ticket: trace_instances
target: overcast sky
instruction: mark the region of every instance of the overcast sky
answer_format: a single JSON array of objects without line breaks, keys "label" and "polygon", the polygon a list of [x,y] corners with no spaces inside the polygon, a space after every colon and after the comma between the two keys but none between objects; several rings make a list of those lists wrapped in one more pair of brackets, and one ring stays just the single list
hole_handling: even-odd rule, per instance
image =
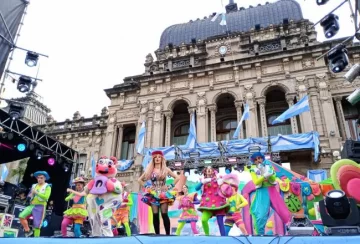
[{"label": "overcast sky", "polygon": [[[173,24],[182,23],[209,15],[214,12],[223,12],[228,0],[100,0],[31,0],[19,39],[18,46],[49,55],[50,58],[41,58],[38,77],[42,79],[35,91],[42,96],[42,101],[52,110],[52,114],[57,121],[62,121],[68,118],[72,118],[75,111],[79,111],[83,117],[91,117],[95,114],[100,114],[101,109],[111,103],[103,90],[123,82],[124,77],[143,73],[145,57],[148,53],[152,53],[158,48],[161,34],[164,29]],[[317,6],[314,0],[298,0],[302,7],[304,17],[314,22],[318,21],[340,2],[340,0],[331,0],[325,6]],[[354,30],[350,17],[350,11],[347,4],[335,12],[340,17],[341,29],[336,38],[352,35]],[[25,52],[17,50],[10,68],[11,71],[33,76],[37,75],[37,67],[29,69],[24,63]],[[7,80],[5,98],[11,98],[24,96],[16,90],[16,85]],[[247,8],[250,4],[254,6],[260,3],[275,2],[270,0],[235,0],[239,7]],[[322,29],[318,29],[318,40],[324,40]]]}]

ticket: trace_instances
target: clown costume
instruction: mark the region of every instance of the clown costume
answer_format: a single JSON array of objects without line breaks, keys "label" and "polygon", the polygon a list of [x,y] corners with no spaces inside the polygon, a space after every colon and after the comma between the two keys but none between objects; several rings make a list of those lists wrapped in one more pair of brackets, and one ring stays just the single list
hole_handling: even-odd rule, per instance
[{"label": "clown costume", "polygon": [[[117,236],[118,234],[117,228],[121,226],[123,224],[125,228],[127,236],[131,236],[131,230],[129,224],[130,207],[133,205],[133,201],[131,196],[128,192],[124,191],[123,191],[122,195],[123,201],[122,203],[114,213],[113,215],[113,219],[112,223],[113,227],[113,232],[114,236]],[[128,185],[123,182],[121,183],[124,190],[126,186]]]},{"label": "clown costume", "polygon": [[250,211],[254,221],[255,225],[255,230],[258,235],[265,235],[265,226],[267,222],[270,207],[277,213],[285,225],[289,222],[291,217],[290,213],[283,200],[276,188],[276,176],[275,171],[270,161],[266,160],[264,155],[259,152],[255,152],[251,157],[251,161],[258,167],[251,167],[250,172],[253,182],[256,187],[255,197],[251,205]]},{"label": "clown costume", "polygon": [[46,213],[46,208],[47,202],[51,194],[51,188],[50,184],[46,183],[50,178],[47,172],[43,171],[38,171],[33,174],[36,178],[38,183],[33,185],[29,194],[30,199],[30,205],[25,208],[19,215],[20,222],[23,227],[25,232],[25,236],[27,237],[31,236],[33,232],[30,230],[27,219],[32,215],[33,219],[34,237],[40,237],[40,230],[44,218]]}]

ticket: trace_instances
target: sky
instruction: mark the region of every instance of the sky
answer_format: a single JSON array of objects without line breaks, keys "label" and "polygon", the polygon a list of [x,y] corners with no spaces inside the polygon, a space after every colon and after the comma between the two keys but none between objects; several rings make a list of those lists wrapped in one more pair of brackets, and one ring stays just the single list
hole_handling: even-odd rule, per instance
[{"label": "sky", "polygon": [[[209,15],[214,12],[223,12],[228,0],[97,0],[31,0],[21,31],[17,46],[48,55],[49,58],[40,58],[40,68],[28,68],[24,63],[26,53],[20,50],[16,50],[9,70],[42,79],[35,90],[41,97],[41,101],[52,110],[51,115],[59,122],[68,118],[72,119],[74,113],[78,110],[83,117],[90,117],[100,113],[103,107],[110,105],[110,101],[103,90],[123,82],[124,77],[142,74],[145,70],[144,65],[146,54],[153,53],[158,48],[161,34],[165,28],[173,24],[182,23]],[[326,5],[318,6],[315,0],[296,0],[301,4],[304,17],[314,22],[318,21],[342,1],[336,0],[330,0]],[[350,19],[350,7],[346,4],[334,13],[339,16],[341,28],[339,32],[334,38],[354,35],[354,26]],[[5,98],[14,98],[24,96],[11,81],[7,80],[5,86]],[[251,5],[264,4],[273,0],[235,0],[239,7],[247,8]],[[317,26],[318,40],[325,40],[321,27]]]}]

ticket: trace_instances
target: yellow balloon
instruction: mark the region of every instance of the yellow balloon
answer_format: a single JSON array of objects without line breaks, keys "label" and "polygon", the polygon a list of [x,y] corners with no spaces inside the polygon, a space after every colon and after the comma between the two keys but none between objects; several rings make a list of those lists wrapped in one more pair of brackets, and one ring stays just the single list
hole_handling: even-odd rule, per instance
[{"label": "yellow balloon", "polygon": [[309,215],[314,216],[315,216],[315,210],[316,209],[313,208],[309,209],[308,213],[309,211]]}]

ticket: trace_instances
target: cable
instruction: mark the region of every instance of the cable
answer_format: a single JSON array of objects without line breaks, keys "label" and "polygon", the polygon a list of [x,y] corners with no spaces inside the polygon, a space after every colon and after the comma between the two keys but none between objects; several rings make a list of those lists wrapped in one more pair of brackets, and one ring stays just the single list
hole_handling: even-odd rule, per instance
[{"label": "cable", "polygon": [[[239,239],[235,238],[237,237],[231,236],[232,238],[243,244],[246,244],[244,242]],[[249,243],[250,243],[250,242],[249,241]]]},{"label": "cable", "polygon": [[295,236],[292,236],[291,238],[287,240],[284,244],[286,244],[290,242],[291,240],[295,238]]},{"label": "cable", "polygon": [[144,244],[138,237],[134,235],[133,237],[139,242],[139,243]]}]

